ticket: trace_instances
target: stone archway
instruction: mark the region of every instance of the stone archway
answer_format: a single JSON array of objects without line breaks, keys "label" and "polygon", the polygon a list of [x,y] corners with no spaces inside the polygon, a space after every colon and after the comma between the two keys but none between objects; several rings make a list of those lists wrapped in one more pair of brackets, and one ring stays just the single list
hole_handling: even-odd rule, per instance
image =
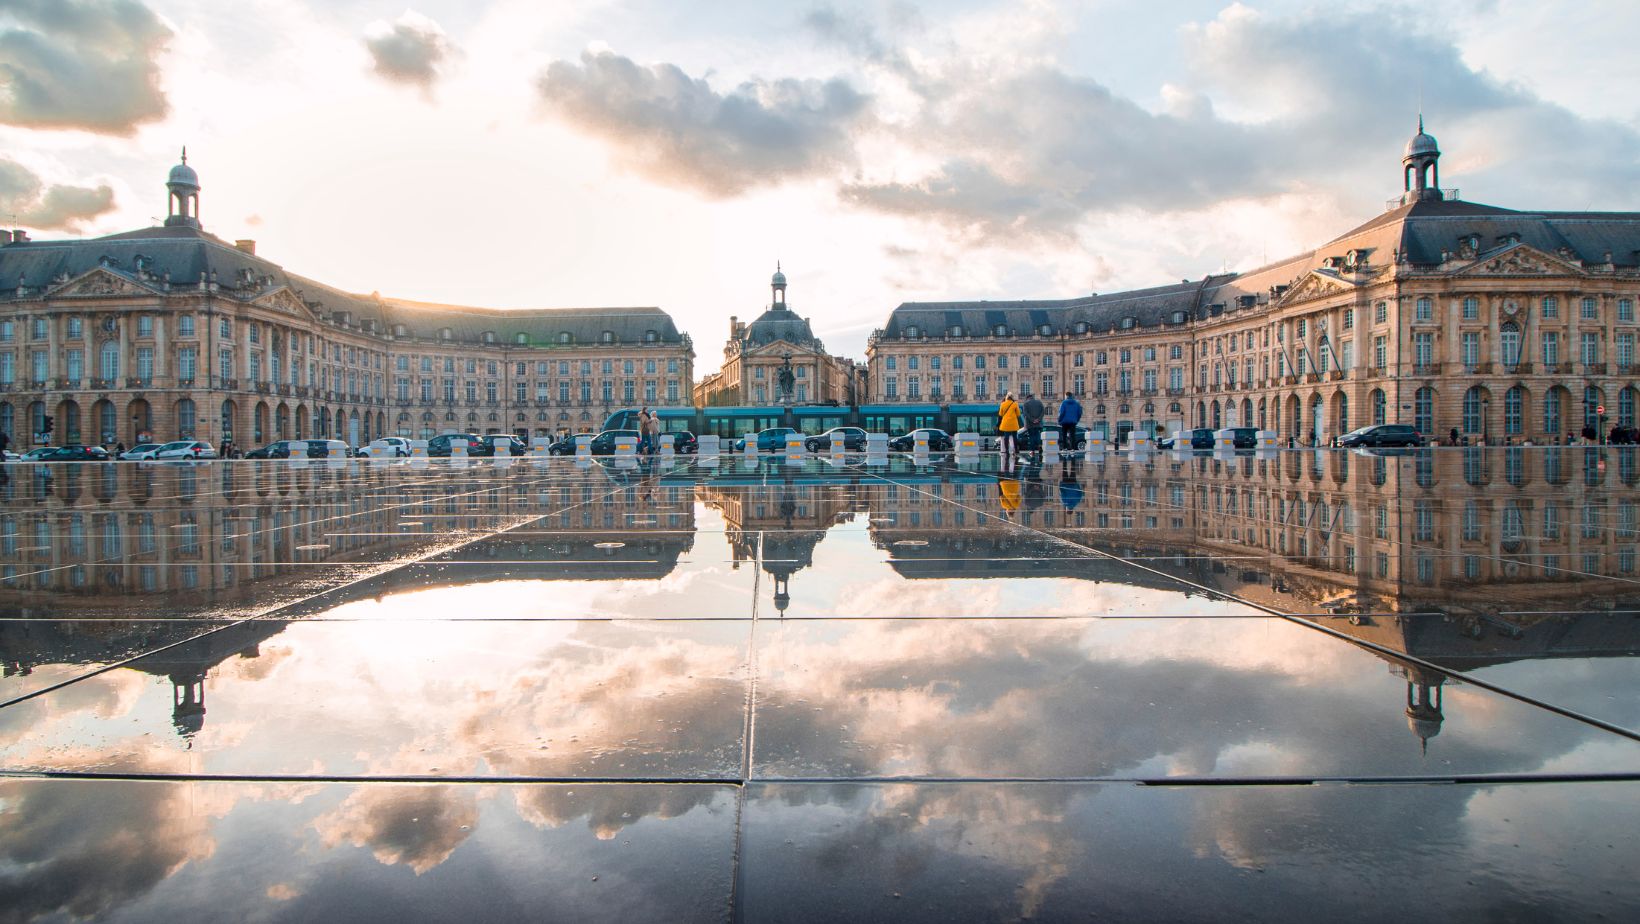
[{"label": "stone archway", "polygon": [[146,399],[136,398],[129,402],[126,412],[126,418],[130,426],[130,438],[132,446],[142,442],[153,441],[153,412],[150,404]]}]

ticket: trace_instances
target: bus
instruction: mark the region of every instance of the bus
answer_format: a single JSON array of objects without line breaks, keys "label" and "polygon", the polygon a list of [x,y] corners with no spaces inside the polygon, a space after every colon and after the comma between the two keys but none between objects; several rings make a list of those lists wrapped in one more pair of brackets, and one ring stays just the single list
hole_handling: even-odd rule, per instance
[{"label": "bus", "polygon": [[[840,426],[854,426],[895,437],[919,428],[932,427],[951,433],[967,432],[986,437],[997,437],[998,412],[996,403],[980,404],[894,404],[850,406],[832,405],[804,405],[785,407],[744,407],[730,406],[695,408],[664,407],[656,409],[663,433],[691,432],[697,435],[714,434],[727,441],[775,427],[790,427],[806,435],[815,435]],[[636,429],[639,409],[628,408],[615,411],[605,420],[604,429]],[[1084,424],[1102,432],[1105,428],[1084,420]]]}]

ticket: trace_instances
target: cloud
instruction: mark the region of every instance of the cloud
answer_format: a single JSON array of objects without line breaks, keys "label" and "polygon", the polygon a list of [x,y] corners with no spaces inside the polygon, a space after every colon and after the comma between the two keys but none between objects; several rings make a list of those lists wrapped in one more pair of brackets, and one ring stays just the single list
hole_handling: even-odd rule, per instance
[{"label": "cloud", "polygon": [[135,0],[0,0],[0,89],[0,122],[32,128],[75,129],[121,136],[133,134],[138,125],[162,119],[168,112],[168,101],[161,85],[158,59],[173,33],[148,7]]},{"label": "cloud", "polygon": [[625,165],[659,182],[694,188],[714,196],[730,196],[758,186],[835,171],[853,160],[852,132],[866,120],[870,100],[841,79],[749,81],[724,94],[714,90],[705,79],[691,77],[675,65],[664,63],[646,67],[608,51],[587,51],[578,62],[554,61],[539,78],[537,88],[548,111],[611,144]]},{"label": "cloud", "polygon": [[450,43],[443,30],[435,21],[414,11],[407,11],[393,22],[377,21],[366,30],[365,45],[371,56],[374,70],[378,75],[392,82],[414,85],[429,92],[456,53],[456,48]]}]

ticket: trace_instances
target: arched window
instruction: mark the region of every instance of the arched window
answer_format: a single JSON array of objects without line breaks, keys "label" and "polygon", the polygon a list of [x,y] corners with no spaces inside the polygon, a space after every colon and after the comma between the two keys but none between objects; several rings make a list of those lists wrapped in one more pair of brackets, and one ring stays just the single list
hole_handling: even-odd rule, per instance
[{"label": "arched window", "polygon": [[184,439],[192,439],[196,428],[196,412],[195,405],[192,399],[185,398],[178,401],[176,405],[177,437]]},{"label": "arched window", "polygon": [[1635,427],[1636,393],[1634,387],[1626,387],[1619,393],[1618,408],[1618,424],[1625,427]]},{"label": "arched window", "polygon": [[1345,433],[1350,432],[1349,417],[1349,399],[1347,394],[1340,393],[1338,404],[1338,417],[1337,428],[1339,433]]},{"label": "arched window", "polygon": [[904,331],[904,339],[917,339],[920,333],[919,328],[915,325],[908,325]]},{"label": "arched window", "polygon": [[1512,387],[1506,392],[1504,406],[1504,427],[1506,435],[1521,435],[1524,431],[1523,411],[1525,400],[1525,390],[1520,384]]},{"label": "arched window", "polygon": [[1511,322],[1503,325],[1500,331],[1500,360],[1506,366],[1515,366],[1520,362],[1521,340],[1520,328],[1515,323]]},{"label": "arched window", "polygon": [[1604,405],[1603,392],[1597,387],[1590,386],[1585,389],[1584,402],[1584,410],[1585,426],[1598,428],[1600,426],[1598,409]]},{"label": "arched window", "polygon": [[519,332],[515,334],[515,343],[519,345],[528,345],[528,334],[524,332]]},{"label": "arched window", "polygon": [[1435,393],[1433,388],[1426,386],[1418,389],[1415,394],[1414,405],[1414,428],[1422,434],[1428,435],[1434,432],[1434,415]]},{"label": "arched window", "polygon": [[558,336],[558,342],[561,344],[569,344],[573,342],[573,335],[569,332],[560,332]]},{"label": "arched window", "polygon": [[960,338],[964,336],[964,328],[960,325],[952,325],[949,336],[956,338]]},{"label": "arched window", "polygon": [[1000,337],[1007,336],[1008,330],[1006,324],[997,324],[993,330],[994,335]]},{"label": "arched window", "polygon": [[1545,395],[1543,409],[1543,431],[1552,437],[1557,436],[1562,432],[1563,424],[1563,392],[1560,388],[1551,388]]},{"label": "arched window", "polygon": [[440,339],[446,341],[453,339],[453,333],[452,329],[448,327],[443,327],[439,333]]},{"label": "arched window", "polygon": [[656,331],[651,329],[652,330],[646,330],[644,336],[644,342],[649,343],[655,343],[658,339],[658,335]]},{"label": "arched window", "polygon": [[1377,425],[1387,424],[1387,405],[1385,393],[1380,389],[1374,389],[1370,397],[1371,404],[1372,424]]},{"label": "arched window", "polygon": [[1484,419],[1483,401],[1484,395],[1483,390],[1478,387],[1472,387],[1466,391],[1463,399],[1462,418],[1462,429],[1465,434],[1479,434],[1483,433]]}]

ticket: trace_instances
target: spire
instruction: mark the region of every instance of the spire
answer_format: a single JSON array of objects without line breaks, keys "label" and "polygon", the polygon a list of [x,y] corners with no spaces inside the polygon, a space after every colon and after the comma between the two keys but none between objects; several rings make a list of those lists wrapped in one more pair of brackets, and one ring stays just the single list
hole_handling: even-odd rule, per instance
[{"label": "spire", "polygon": [[[185,165],[187,164],[186,146],[184,145],[181,150],[181,163]],[[1420,121],[1420,131],[1421,129],[1421,119]]]},{"label": "spire", "polygon": [[1418,116],[1418,131],[1406,145],[1402,162],[1403,166],[1404,192],[1401,200],[1403,205],[1423,200],[1439,200],[1444,197],[1439,187],[1438,162],[1440,153],[1436,139],[1425,131],[1421,106]]}]

